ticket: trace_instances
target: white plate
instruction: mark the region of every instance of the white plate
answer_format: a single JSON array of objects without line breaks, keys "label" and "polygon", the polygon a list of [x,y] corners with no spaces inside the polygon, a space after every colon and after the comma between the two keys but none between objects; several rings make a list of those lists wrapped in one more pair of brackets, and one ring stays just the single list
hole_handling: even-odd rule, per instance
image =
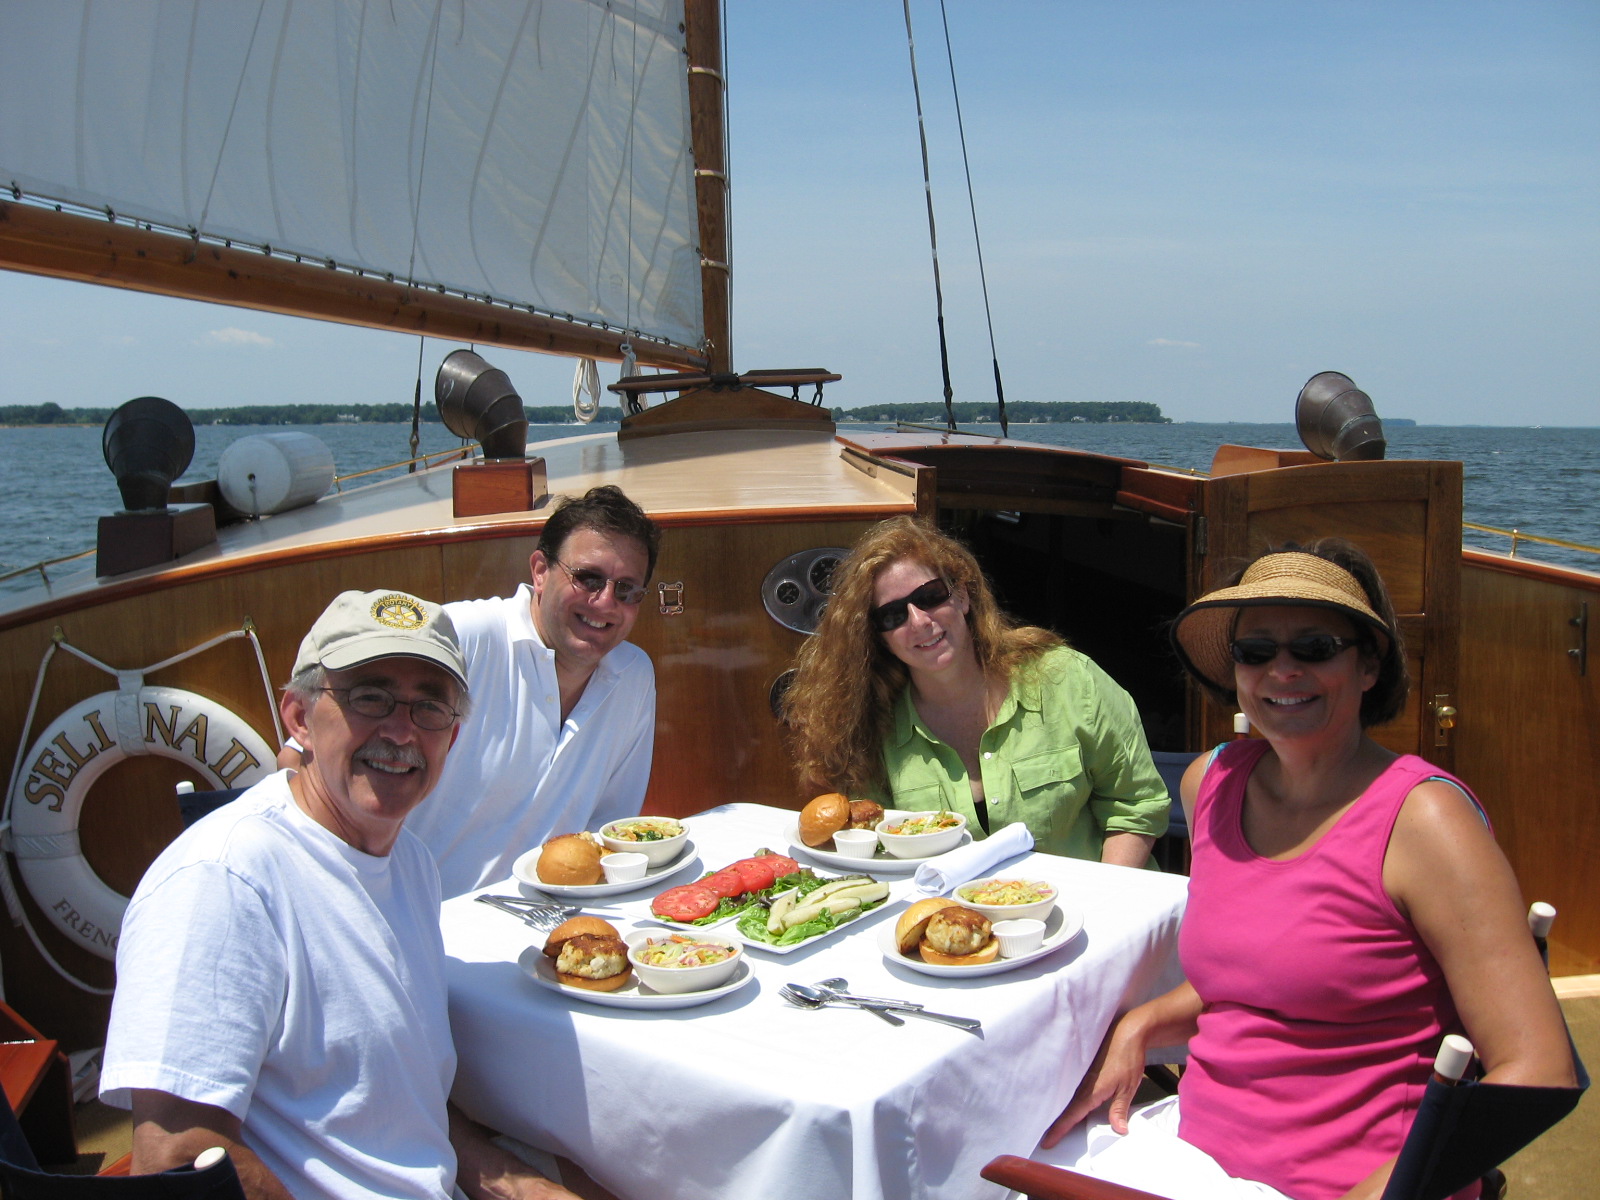
[{"label": "white plate", "polygon": [[697,857],[693,840],[686,840],[681,853],[677,859],[661,867],[649,868],[642,879],[612,884],[603,882],[591,885],[561,885],[545,883],[539,880],[535,869],[542,846],[526,852],[513,863],[512,874],[522,884],[540,893],[559,898],[593,898],[624,893],[649,887],[679,874],[691,866]]},{"label": "white plate", "polygon": [[1075,939],[1083,928],[1083,915],[1075,910],[1065,910],[1058,904],[1047,915],[1044,941],[1038,949],[1016,958],[1000,958],[986,963],[967,965],[944,965],[929,963],[918,957],[909,957],[899,953],[895,924],[888,924],[880,931],[879,944],[885,960],[893,964],[929,975],[955,977],[981,977],[1005,972],[1040,959]]},{"label": "white plate", "polygon": [[557,977],[553,961],[536,945],[531,945],[519,955],[518,966],[535,982],[546,989],[574,999],[605,1007],[653,1010],[668,1010],[703,1005],[735,992],[753,982],[755,977],[747,962],[741,962],[730,980],[723,985],[702,991],[669,994],[656,992],[639,982],[637,976],[622,988],[612,992],[601,992],[565,985]]},{"label": "white plate", "polygon": [[[790,844],[790,849],[838,870],[861,872],[880,875],[913,873],[922,863],[932,861],[941,856],[937,855],[922,858],[899,858],[889,855],[881,846],[872,858],[858,858],[823,849],[808,847],[800,840],[797,826],[789,829],[787,834]],[[952,850],[971,844],[973,838],[970,831],[963,831],[962,838]]]},{"label": "white plate", "polygon": [[[810,947],[852,930],[859,921],[878,913],[885,908],[894,905],[900,897],[891,889],[890,895],[877,905],[864,912],[858,911],[857,915],[828,931],[789,945],[778,946],[748,937],[741,932],[734,917],[733,923],[720,926],[717,931],[720,936],[733,938],[747,947],[769,953],[784,955]],[[866,860],[853,860],[859,863]]]}]

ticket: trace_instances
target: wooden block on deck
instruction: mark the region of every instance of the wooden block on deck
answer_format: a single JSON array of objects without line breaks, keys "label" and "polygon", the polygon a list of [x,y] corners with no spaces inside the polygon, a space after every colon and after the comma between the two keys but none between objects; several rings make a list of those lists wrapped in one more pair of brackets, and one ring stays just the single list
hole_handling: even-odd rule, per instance
[{"label": "wooden block on deck", "polygon": [[121,512],[99,518],[98,529],[96,575],[109,576],[172,561],[216,540],[215,513],[209,504],[175,504],[162,512]]},{"label": "wooden block on deck", "polygon": [[542,456],[519,461],[484,461],[457,466],[453,474],[453,515],[459,518],[513,512],[531,511],[547,496],[547,471]]}]

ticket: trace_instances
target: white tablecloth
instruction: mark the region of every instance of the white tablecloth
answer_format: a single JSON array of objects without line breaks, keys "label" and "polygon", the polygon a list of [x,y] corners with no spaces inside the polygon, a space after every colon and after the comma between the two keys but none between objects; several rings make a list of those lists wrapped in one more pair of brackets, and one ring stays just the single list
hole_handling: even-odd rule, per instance
[{"label": "white tablecloth", "polygon": [[[789,955],[748,952],[757,983],[705,1006],[658,1012],[604,1008],[551,993],[523,975],[515,960],[541,934],[468,896],[445,903],[442,916],[458,1067],[455,1096],[464,1109],[491,1127],[579,1162],[603,1185],[629,1200],[835,1200],[999,1197],[1004,1191],[979,1179],[979,1168],[998,1153],[1028,1154],[1070,1097],[1114,1014],[1177,984],[1176,933],[1186,899],[1186,879],[1033,853],[1005,865],[1059,884],[1062,903],[1084,913],[1085,932],[1052,955],[1002,974],[975,979],[936,978],[884,961],[877,934],[905,905],[897,899],[830,938]],[[728,804],[691,819],[691,837],[707,871],[767,847],[786,852],[795,813],[762,805]],[[981,1035],[911,1018],[898,1030],[865,1012],[842,1008],[797,1010],[776,995],[781,983],[844,976],[856,992],[917,1000],[932,1010],[981,1018]],[[604,900],[648,915],[648,902],[663,886]]]}]

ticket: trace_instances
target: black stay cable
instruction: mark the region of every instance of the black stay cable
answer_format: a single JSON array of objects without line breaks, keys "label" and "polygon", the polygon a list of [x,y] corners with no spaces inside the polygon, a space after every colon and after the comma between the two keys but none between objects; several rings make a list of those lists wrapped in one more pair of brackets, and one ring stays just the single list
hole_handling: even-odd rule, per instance
[{"label": "black stay cable", "polygon": [[953,392],[950,376],[948,349],[945,326],[936,229],[933,204],[926,132],[917,71],[909,0],[903,0],[903,9],[906,28],[917,114],[932,258],[944,401],[947,418],[947,428],[953,432],[956,428],[952,404]]},{"label": "black stay cable", "polygon": [[986,320],[991,348],[991,358],[996,391],[998,415],[1003,437],[1008,435],[1008,423],[1001,375],[996,345],[982,249],[962,114],[946,11],[945,0],[939,0],[961,149],[966,182]]}]

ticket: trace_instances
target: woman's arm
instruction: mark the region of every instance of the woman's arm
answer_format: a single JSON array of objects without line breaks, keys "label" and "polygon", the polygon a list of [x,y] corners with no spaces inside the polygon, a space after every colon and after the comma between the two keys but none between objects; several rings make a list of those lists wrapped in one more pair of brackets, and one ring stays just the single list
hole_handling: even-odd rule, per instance
[{"label": "woman's arm", "polygon": [[1437,780],[1419,784],[1405,801],[1395,826],[1382,872],[1385,888],[1412,923],[1442,968],[1460,1018],[1484,1066],[1487,1082],[1571,1087],[1575,1081],[1564,1020],[1526,922],[1526,906],[1510,866],[1474,806],[1455,787]]},{"label": "woman's arm", "polygon": [[1201,1008],[1199,996],[1187,981],[1166,994],[1125,1013],[1114,1022],[1069,1105],[1044,1134],[1041,1144],[1050,1148],[1093,1111],[1111,1100],[1109,1119],[1115,1132],[1126,1134],[1133,1096],[1144,1076],[1147,1050],[1152,1046],[1174,1045],[1185,1041],[1195,1033]]},{"label": "woman's arm", "polygon": [[[1391,837],[1383,868],[1384,886],[1440,964],[1465,1030],[1484,1066],[1486,1081],[1519,1085],[1572,1086],[1576,1083],[1564,1020],[1526,922],[1525,905],[1512,870],[1474,806],[1451,784],[1430,780],[1413,789],[1402,808]],[[1342,1200],[1378,1200],[1396,1161],[1392,1158],[1346,1193]]]},{"label": "woman's arm", "polygon": [[1130,832],[1113,832],[1106,835],[1102,844],[1101,863],[1143,868],[1149,860],[1151,851],[1156,839],[1149,835]]}]

